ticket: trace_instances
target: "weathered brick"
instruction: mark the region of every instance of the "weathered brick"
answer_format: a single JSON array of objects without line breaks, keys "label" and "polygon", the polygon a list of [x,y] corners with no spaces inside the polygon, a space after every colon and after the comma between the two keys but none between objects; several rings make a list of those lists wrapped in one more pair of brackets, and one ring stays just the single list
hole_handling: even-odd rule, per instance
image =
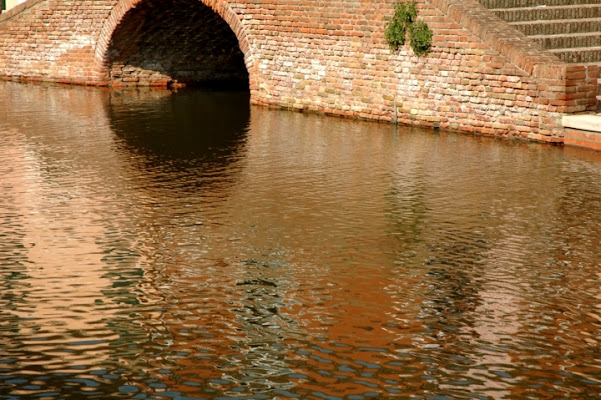
[{"label": "weathered brick", "polygon": [[28,79],[98,85],[138,85],[165,86],[190,82],[215,81],[222,82],[245,81],[251,92],[251,101],[256,104],[346,116],[430,126],[436,125],[488,134],[511,134],[536,138],[561,138],[561,113],[591,110],[596,102],[599,66],[568,66],[525,42],[487,9],[470,9],[470,4],[447,0],[418,0],[420,15],[435,32],[430,55],[418,58],[406,44],[398,53],[390,51],[383,34],[386,23],[393,13],[396,0],[335,1],[301,0],[262,1],[250,0],[140,0],[30,0],[17,11],[0,16],[0,76],[4,79]]}]

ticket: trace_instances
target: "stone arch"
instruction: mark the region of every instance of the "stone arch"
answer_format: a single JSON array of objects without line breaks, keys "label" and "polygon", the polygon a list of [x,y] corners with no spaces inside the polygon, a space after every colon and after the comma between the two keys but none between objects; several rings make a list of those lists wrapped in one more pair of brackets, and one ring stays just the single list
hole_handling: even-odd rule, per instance
[{"label": "stone arch", "polygon": [[[237,14],[225,0],[175,0],[168,2],[161,0],[118,0],[102,27],[95,50],[95,59],[102,67],[104,78],[113,85],[168,86],[174,84],[184,84],[195,83],[217,85],[245,82],[246,86],[251,86],[254,64],[246,32]],[[157,47],[155,56],[163,59],[150,61],[148,56],[153,50],[153,46]],[[165,53],[177,53],[170,60]],[[178,18],[184,19],[183,23],[178,23]],[[174,37],[179,38],[177,42],[173,42]]]}]

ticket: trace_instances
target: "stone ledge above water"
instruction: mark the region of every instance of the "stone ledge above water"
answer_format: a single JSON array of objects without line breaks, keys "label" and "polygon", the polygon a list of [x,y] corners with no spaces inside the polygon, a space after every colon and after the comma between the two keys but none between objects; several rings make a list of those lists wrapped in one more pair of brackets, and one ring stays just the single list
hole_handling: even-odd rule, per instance
[{"label": "stone ledge above water", "polygon": [[566,128],[570,128],[595,132],[601,133],[601,114],[579,114],[577,115],[567,115],[562,118],[562,125]]}]

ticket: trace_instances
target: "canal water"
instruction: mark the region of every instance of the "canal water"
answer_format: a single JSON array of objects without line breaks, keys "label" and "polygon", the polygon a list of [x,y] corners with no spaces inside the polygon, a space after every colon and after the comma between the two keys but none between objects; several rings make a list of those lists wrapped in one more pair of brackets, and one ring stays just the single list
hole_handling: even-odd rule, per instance
[{"label": "canal water", "polygon": [[0,399],[437,399],[598,399],[601,388],[601,155],[587,151],[251,107],[246,93],[198,91],[127,91],[0,83]]}]

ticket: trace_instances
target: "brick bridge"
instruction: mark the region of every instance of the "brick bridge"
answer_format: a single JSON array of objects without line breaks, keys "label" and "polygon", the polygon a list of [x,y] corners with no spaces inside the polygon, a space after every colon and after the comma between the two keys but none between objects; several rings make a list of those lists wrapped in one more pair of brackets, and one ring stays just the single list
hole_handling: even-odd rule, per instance
[{"label": "brick bridge", "polygon": [[418,0],[419,15],[434,32],[432,51],[425,57],[416,57],[408,45],[393,53],[384,40],[385,23],[392,16],[396,0],[150,0],[30,0],[0,15],[0,77],[7,80],[44,81],[101,86],[169,86],[194,83],[222,86],[244,86],[250,89],[252,103],[257,104],[359,118],[445,128],[498,136],[519,136],[541,141],[578,144],[582,137],[572,136],[562,123],[563,116],[596,111],[601,60],[601,6],[594,0]]}]

